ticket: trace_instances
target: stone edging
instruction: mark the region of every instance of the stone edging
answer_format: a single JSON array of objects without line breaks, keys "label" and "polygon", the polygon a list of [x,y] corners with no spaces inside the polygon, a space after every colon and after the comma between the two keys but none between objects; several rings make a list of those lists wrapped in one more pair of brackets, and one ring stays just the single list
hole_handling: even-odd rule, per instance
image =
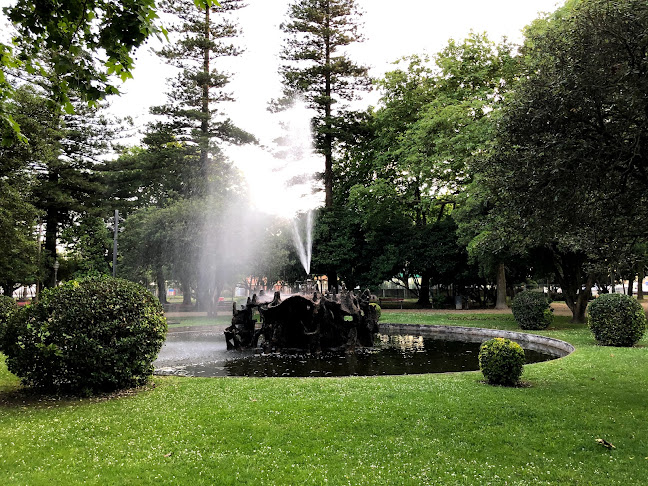
[{"label": "stone edging", "polygon": [[506,338],[519,343],[523,348],[548,352],[558,357],[563,357],[572,353],[575,348],[570,343],[553,338],[537,335],[511,331],[482,328],[455,326],[425,325],[385,323],[379,323],[379,329],[381,333],[392,334],[414,334],[426,337],[447,336],[460,333],[462,340],[477,342],[496,337]]}]

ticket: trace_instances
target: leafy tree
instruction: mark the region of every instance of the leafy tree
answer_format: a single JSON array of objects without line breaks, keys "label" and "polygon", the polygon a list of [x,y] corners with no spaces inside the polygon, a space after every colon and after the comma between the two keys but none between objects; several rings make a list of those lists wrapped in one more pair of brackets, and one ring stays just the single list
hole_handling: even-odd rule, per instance
[{"label": "leafy tree", "polygon": [[[22,68],[32,73],[42,67],[37,60],[42,52],[53,52],[52,69],[60,82],[53,87],[54,100],[66,106],[66,111],[70,112],[74,109],[69,96],[70,92],[80,95],[82,99],[93,102],[103,99],[107,95],[119,93],[110,76],[118,76],[122,81],[133,76],[131,72],[134,66],[133,51],[143,44],[150,35],[166,35],[166,31],[157,23],[158,17],[154,0],[113,1],[108,0],[17,0],[13,6],[2,9],[19,31],[16,39],[17,53],[11,46],[0,43],[0,127],[4,142],[9,143],[20,131],[19,125],[7,110],[6,103],[13,98],[13,88],[6,75],[6,69]],[[193,0],[196,5],[204,8],[219,3],[213,0]]]},{"label": "leafy tree", "polygon": [[[472,163],[489,151],[496,110],[496,104],[515,73],[515,63],[508,44],[495,45],[482,35],[473,34],[460,43],[451,40],[446,48],[437,55],[432,67],[426,58],[415,56],[405,59],[408,67],[390,72],[378,83],[383,92],[380,107],[371,114],[371,135],[365,136],[357,151],[346,160],[353,168],[340,171],[358,182],[350,189],[357,199],[365,199],[367,206],[375,206],[385,222],[391,218],[407,221],[408,231],[397,230],[392,255],[399,255],[401,269],[407,269],[406,276],[421,276],[420,304],[429,306],[429,285],[433,276],[438,281],[445,280],[446,270],[439,268],[438,250],[442,248],[466,263],[452,230],[454,243],[447,245],[445,240],[450,223],[444,222],[457,203],[457,195],[470,180]],[[431,244],[435,239],[442,245],[436,248]]]},{"label": "leafy tree", "polygon": [[141,146],[130,148],[122,152],[117,159],[106,162],[102,170],[102,180],[106,187],[106,193],[125,217],[135,209],[153,206],[162,207],[178,199],[188,198],[203,192],[205,182],[201,176],[202,171],[199,164],[200,150],[196,145],[180,141],[169,125],[163,122],[150,125],[142,140]]},{"label": "leafy tree", "polygon": [[61,234],[61,240],[67,247],[65,254],[68,272],[60,271],[59,275],[63,280],[68,273],[67,278],[78,278],[89,275],[96,275],[100,274],[107,275],[111,274],[111,268],[113,240],[113,236],[104,219],[98,216],[85,215],[63,230]]},{"label": "leafy tree", "polygon": [[493,157],[479,167],[483,184],[487,188],[492,206],[490,226],[500,240],[506,239],[519,248],[541,247],[552,261],[556,276],[575,320],[582,323],[588,298],[597,274],[625,259],[638,238],[645,238],[646,232],[637,222],[645,219],[648,176],[647,115],[648,59],[645,55],[648,27],[648,4],[639,0],[574,2],[528,30],[523,53],[526,63],[526,71],[505,109],[498,133],[497,149]]},{"label": "leafy tree", "polygon": [[96,179],[95,164],[100,162],[98,157],[107,147],[106,139],[114,133],[112,127],[95,109],[79,103],[75,114],[63,115],[48,103],[44,90],[38,90],[32,85],[25,85],[17,90],[11,108],[12,115],[23,126],[23,132],[29,139],[29,143],[10,146],[4,150],[6,158],[15,169],[22,171],[29,182],[28,200],[40,211],[41,219],[45,227],[45,238],[42,256],[44,284],[54,286],[52,266],[56,257],[56,248],[61,229],[72,224],[76,217],[99,209],[102,190]]}]

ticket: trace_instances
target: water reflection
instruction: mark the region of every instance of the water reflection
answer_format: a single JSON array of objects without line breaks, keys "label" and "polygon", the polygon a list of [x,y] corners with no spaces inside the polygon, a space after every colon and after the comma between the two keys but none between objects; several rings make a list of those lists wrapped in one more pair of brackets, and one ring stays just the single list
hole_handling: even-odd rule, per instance
[{"label": "water reflection", "polygon": [[[191,331],[170,333],[155,365],[157,374],[213,377],[222,376],[275,377],[308,377],[397,375],[478,370],[478,352],[481,341],[467,342],[450,339],[434,338],[412,335],[378,335],[374,349],[359,351],[354,354],[332,353],[319,356],[309,355],[299,355],[289,356],[273,354],[257,354],[253,351],[228,351],[221,332]],[[525,349],[527,363],[543,361],[559,356],[543,351]]]}]

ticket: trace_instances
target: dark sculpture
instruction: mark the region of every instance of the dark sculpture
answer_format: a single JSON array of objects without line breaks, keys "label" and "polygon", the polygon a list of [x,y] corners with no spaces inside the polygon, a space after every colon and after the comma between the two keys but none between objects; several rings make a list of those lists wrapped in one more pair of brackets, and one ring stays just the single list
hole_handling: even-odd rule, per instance
[{"label": "dark sculpture", "polygon": [[[306,352],[317,353],[330,350],[340,350],[353,351],[357,347],[372,347],[375,335],[378,331],[378,321],[376,307],[370,304],[371,296],[368,289],[359,296],[347,291],[333,295],[325,295],[317,292],[307,295],[297,294],[282,300],[279,292],[275,292],[272,302],[259,303],[255,294],[240,311],[234,303],[232,323],[225,331],[225,335],[228,349],[250,348],[262,348],[264,352]],[[254,318],[256,310],[260,316],[261,325],[258,329]]]}]

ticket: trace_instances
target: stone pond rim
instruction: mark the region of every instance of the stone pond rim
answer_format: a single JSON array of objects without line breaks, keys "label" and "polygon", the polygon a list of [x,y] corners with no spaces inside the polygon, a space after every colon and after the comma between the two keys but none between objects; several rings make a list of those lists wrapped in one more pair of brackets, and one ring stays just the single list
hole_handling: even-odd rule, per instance
[{"label": "stone pond rim", "polygon": [[456,326],[413,324],[379,323],[379,332],[388,335],[400,334],[419,335],[425,337],[441,337],[460,336],[462,340],[476,342],[498,337],[509,339],[519,343],[523,348],[549,352],[556,355],[556,359],[567,356],[575,350],[574,346],[565,341],[549,337],[521,332],[484,328]]}]

